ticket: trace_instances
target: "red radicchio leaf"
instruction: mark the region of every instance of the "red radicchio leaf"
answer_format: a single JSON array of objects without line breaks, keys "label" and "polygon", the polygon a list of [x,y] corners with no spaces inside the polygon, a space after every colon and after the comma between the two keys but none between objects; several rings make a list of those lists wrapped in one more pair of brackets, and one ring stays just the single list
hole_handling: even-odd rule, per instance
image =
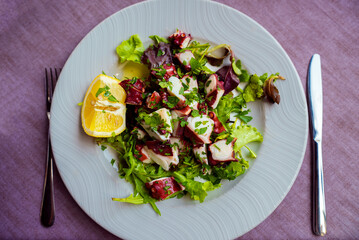
[{"label": "red radicchio leaf", "polygon": [[235,74],[231,65],[227,65],[229,66],[225,66],[219,69],[216,73],[219,77],[224,83],[224,88],[225,90],[224,95],[228,94],[230,92],[237,87],[240,81],[236,74]]}]

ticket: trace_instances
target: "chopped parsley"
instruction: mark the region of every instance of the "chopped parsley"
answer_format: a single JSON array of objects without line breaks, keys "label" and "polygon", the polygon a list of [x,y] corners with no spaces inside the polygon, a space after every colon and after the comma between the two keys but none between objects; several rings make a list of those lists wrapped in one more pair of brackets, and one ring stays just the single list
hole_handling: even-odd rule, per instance
[{"label": "chopped parsley", "polygon": [[176,96],[168,96],[168,101],[163,101],[168,107],[168,108],[172,109],[173,108],[178,104],[179,100]]},{"label": "chopped parsley", "polygon": [[101,93],[105,92],[103,93],[104,97],[108,97],[108,100],[114,102],[119,102],[111,93],[109,90],[111,89],[106,85],[102,88],[99,88],[95,95],[96,95],[97,98]]},{"label": "chopped parsley", "polygon": [[108,98],[109,101],[116,102],[120,102],[112,95],[111,94]]},{"label": "chopped parsley", "polygon": [[138,117],[137,120],[140,121],[144,121],[144,123],[154,130],[157,130],[158,127],[164,123],[164,121],[161,117],[157,112],[153,112],[152,114],[148,114],[145,112],[141,112]]},{"label": "chopped parsley", "polygon": [[106,92],[104,93],[109,92],[110,89],[106,84],[105,87],[101,88],[100,87],[96,93],[96,97],[98,97],[102,92]]},{"label": "chopped parsley", "polygon": [[160,66],[160,68],[153,68],[152,71],[155,71],[157,76],[164,77],[167,72],[166,68],[165,70],[163,66]]},{"label": "chopped parsley", "polygon": [[160,87],[163,88],[167,88],[171,90],[172,90],[172,86],[173,86],[172,82],[167,81],[164,79],[162,79],[159,83]]},{"label": "chopped parsley", "polygon": [[230,144],[234,139],[233,137],[229,136],[226,141],[226,145]]},{"label": "chopped parsley", "polygon": [[186,127],[184,126],[188,125],[188,122],[182,119],[180,121],[180,126],[182,127]]},{"label": "chopped parsley", "polygon": [[159,49],[157,55],[157,56],[161,56],[165,54],[163,53],[165,52],[161,51],[161,49]]},{"label": "chopped parsley", "polygon": [[201,135],[205,133],[207,131],[207,127],[202,127],[204,128],[197,129],[194,131]]},{"label": "chopped parsley", "polygon": [[221,149],[215,144],[212,145],[220,151]]},{"label": "chopped parsley", "polygon": [[196,117],[200,116],[200,114],[198,110],[192,110],[191,115],[193,116],[191,117]]},{"label": "chopped parsley", "polygon": [[179,92],[180,95],[183,95],[184,93],[184,87],[181,87],[181,88]]}]

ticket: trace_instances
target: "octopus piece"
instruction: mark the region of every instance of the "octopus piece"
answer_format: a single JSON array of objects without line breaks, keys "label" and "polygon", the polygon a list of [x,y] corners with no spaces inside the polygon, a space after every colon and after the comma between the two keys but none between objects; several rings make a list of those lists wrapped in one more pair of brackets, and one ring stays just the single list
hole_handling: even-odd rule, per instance
[{"label": "octopus piece", "polygon": [[223,139],[216,142],[210,145],[209,145],[208,149],[209,151],[208,158],[210,165],[216,165],[220,163],[235,161],[239,161],[235,158],[235,153],[233,148],[235,143],[236,139],[234,139],[230,142],[227,145],[227,139]]},{"label": "octopus piece", "polygon": [[207,151],[206,144],[201,144],[199,145],[195,145],[193,148],[193,152],[195,156],[197,159],[198,160],[203,164],[207,164],[208,166],[208,162]]},{"label": "octopus piece", "polygon": [[184,135],[192,141],[193,143],[198,144],[207,144],[211,143],[210,136],[213,130],[214,124],[213,120],[211,119],[206,115],[200,115],[202,116],[192,117],[188,117],[187,123],[188,122],[187,126],[185,128]]},{"label": "octopus piece", "polygon": [[163,79],[167,80],[172,76],[178,76],[177,73],[176,69],[173,63],[170,63],[163,65],[158,68],[153,68],[151,71],[151,73],[155,78],[160,79],[165,78]]},{"label": "octopus piece", "polygon": [[168,81],[171,83],[171,86],[167,87],[167,90],[170,95],[175,96],[179,99],[179,103],[177,104],[183,105],[186,100],[186,99],[183,95],[184,92],[181,80],[178,78],[174,76],[171,76]]},{"label": "octopus piece", "polygon": [[168,102],[168,96],[169,96],[168,92],[164,89],[160,89],[160,94],[162,105],[162,107],[167,108],[168,108],[168,105],[165,103]]},{"label": "octopus piece", "polygon": [[212,110],[211,113],[210,111],[208,115],[214,122],[214,128],[213,132],[217,134],[221,133],[221,132],[225,131],[225,129],[223,125],[219,120],[215,113]]},{"label": "octopus piece", "polygon": [[123,87],[127,94],[126,99],[126,104],[135,105],[142,105],[143,99],[143,94],[145,91],[144,84],[142,80],[135,78],[131,79],[127,79],[120,82],[121,87]]},{"label": "octopus piece", "polygon": [[190,71],[191,69],[190,60],[193,58],[195,58],[193,54],[190,50],[184,50],[186,51],[175,54],[175,56],[178,60],[183,66],[186,71]]},{"label": "octopus piece", "polygon": [[172,34],[169,38],[175,46],[177,46],[182,49],[182,48],[186,48],[189,44],[192,39],[191,35],[185,33],[180,30],[177,30],[176,32]]},{"label": "octopus piece", "polygon": [[181,191],[185,189],[181,184],[176,181],[175,181],[174,177],[166,177],[162,178],[156,179],[155,180],[145,183],[146,188],[150,191],[150,196],[158,200],[163,200],[175,193],[179,191]]},{"label": "octopus piece", "polygon": [[176,112],[179,117],[181,117],[188,116],[191,112],[192,111],[191,107],[187,105],[188,106],[186,106],[181,109],[178,109],[172,110]]},{"label": "octopus piece", "polygon": [[138,140],[140,140],[144,139],[145,135],[146,137],[146,132],[141,129],[137,127],[134,127],[132,131],[131,130],[131,134],[135,136]]},{"label": "octopus piece", "polygon": [[198,89],[198,85],[197,80],[193,78],[194,77],[188,75],[184,75],[181,79],[182,85],[185,86],[184,93],[191,93],[193,91],[197,91]]},{"label": "octopus piece", "polygon": [[[184,75],[181,79],[182,85],[184,88],[184,94],[189,94],[192,92],[198,93],[198,85],[197,80],[193,77],[188,75]],[[194,109],[198,110],[198,103],[196,100],[192,100],[189,104],[189,106],[192,110]]]},{"label": "octopus piece", "polygon": [[178,152],[180,153],[184,153],[189,152],[190,148],[190,143],[187,141],[182,137],[171,137],[170,140],[171,146],[172,146],[177,149]]},{"label": "octopus piece", "polygon": [[179,110],[172,110],[171,113],[172,116],[173,132],[172,136],[177,137],[183,136],[184,132],[184,126],[181,126],[181,121],[186,121],[187,119],[187,117],[180,116],[177,112]]},{"label": "octopus piece", "polygon": [[146,102],[146,106],[151,109],[156,109],[156,110],[160,108],[161,101],[161,97],[159,93],[156,91],[155,90],[152,94],[147,97]]},{"label": "octopus piece", "polygon": [[169,110],[165,108],[162,108],[150,114],[149,115],[149,116],[153,116],[155,114],[159,114],[162,124],[157,127],[157,129],[152,128],[144,122],[141,122],[141,125],[151,137],[160,141],[164,141],[169,140],[170,136],[171,135],[173,131],[171,123],[171,115]]},{"label": "octopus piece", "polygon": [[211,107],[214,109],[216,108],[218,104],[220,99],[223,95],[224,94],[224,90],[223,83],[218,79],[218,75],[214,74],[211,74],[205,84],[206,101],[209,107]]},{"label": "octopus piece", "polygon": [[141,161],[141,162],[146,163],[151,163],[153,162],[149,156],[148,152],[148,148],[143,144],[136,144],[135,147],[135,149],[139,152],[135,154],[135,157]]},{"label": "octopus piece", "polygon": [[203,114],[207,114],[208,112],[208,107],[206,103],[204,102],[200,103],[199,102],[197,109],[198,107],[199,113],[203,115]]},{"label": "octopus piece", "polygon": [[170,146],[169,142],[162,143],[164,142],[153,140],[155,141],[146,141],[146,145],[148,149],[148,154],[151,159],[156,163],[161,166],[164,170],[168,171],[170,169],[171,165],[176,165],[179,163],[178,152],[176,148]]}]

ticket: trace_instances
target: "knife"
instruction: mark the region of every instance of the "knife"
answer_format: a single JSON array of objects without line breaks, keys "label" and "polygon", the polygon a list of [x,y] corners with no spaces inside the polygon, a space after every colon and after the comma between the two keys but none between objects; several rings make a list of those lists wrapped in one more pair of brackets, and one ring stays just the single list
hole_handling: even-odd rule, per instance
[{"label": "knife", "polygon": [[309,105],[311,121],[313,149],[312,154],[314,166],[313,173],[313,209],[312,207],[313,215],[313,231],[316,235],[323,236],[326,234],[326,214],[325,201],[324,186],[323,171],[322,148],[322,134],[323,112],[322,78],[321,71],[321,62],[319,54],[314,54],[311,59],[308,74],[308,87]]}]

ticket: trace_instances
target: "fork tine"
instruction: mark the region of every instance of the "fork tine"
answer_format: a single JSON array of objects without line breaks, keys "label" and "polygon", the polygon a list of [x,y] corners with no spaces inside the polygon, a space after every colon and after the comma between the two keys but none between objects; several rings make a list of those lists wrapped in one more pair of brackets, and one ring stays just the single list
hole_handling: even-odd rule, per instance
[{"label": "fork tine", "polygon": [[50,106],[48,105],[50,104],[49,99],[50,101],[49,96],[50,98],[49,93],[49,73],[47,68],[45,68],[45,92],[46,100],[47,108],[48,110]]},{"label": "fork tine", "polygon": [[55,78],[54,87],[56,85],[60,72],[60,70],[56,68],[55,69]]},{"label": "fork tine", "polygon": [[50,102],[52,101],[54,85],[54,79],[53,72],[52,70],[54,69],[50,68],[51,83],[50,86]]},{"label": "fork tine", "polygon": [[45,68],[45,83],[44,81],[45,85],[45,96],[47,100],[48,97],[48,75],[47,68]]}]

